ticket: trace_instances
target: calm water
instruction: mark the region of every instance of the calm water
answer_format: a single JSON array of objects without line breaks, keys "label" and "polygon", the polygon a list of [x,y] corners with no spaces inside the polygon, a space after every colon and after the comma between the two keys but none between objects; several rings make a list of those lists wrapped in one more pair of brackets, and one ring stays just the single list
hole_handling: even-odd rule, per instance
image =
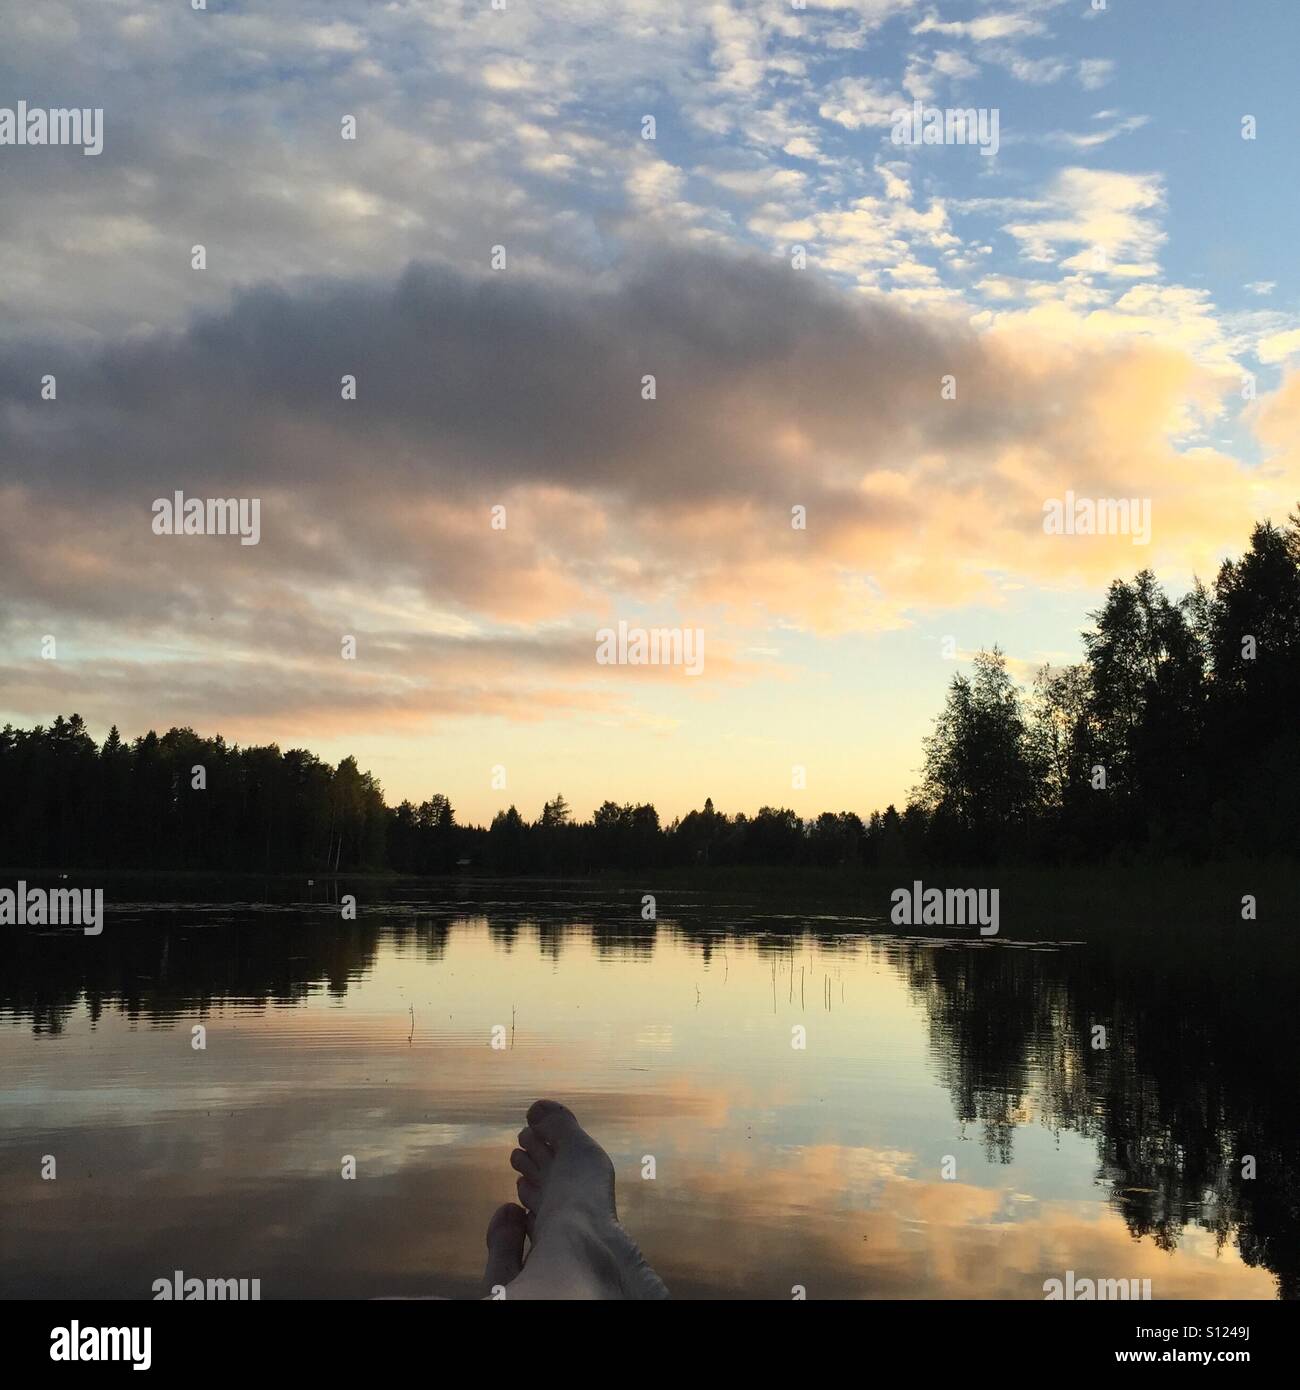
[{"label": "calm water", "polygon": [[[639,920],[639,898],[486,891],[473,900],[412,890],[345,923],[307,886],[317,901],[266,905],[114,904],[101,938],[7,931],[0,943],[0,1295],[149,1297],[157,1277],[259,1277],[264,1298],[477,1293],[485,1221],[514,1192],[508,1156],[528,1102],[544,1094],[567,1100],[615,1159],[621,1215],[676,1295],[786,1298],[801,1284],[811,1297],[1040,1298],[1047,1277],[1151,1278],[1154,1298],[1273,1297],[1297,1288],[1298,1251],[1294,988],[1258,962],[1197,964],[1098,945],[900,938],[869,919],[788,917],[697,897],[651,925]],[[41,1180],[43,1155],[56,1156],[57,1179]],[[356,1157],[356,1181],[340,1178],[343,1155]],[[1255,1155],[1258,1176],[1242,1178],[1241,1155]],[[1090,1046],[1096,1023],[1109,1030],[1104,1051]],[[198,1022],[207,1026],[206,1051],[190,1045]]]}]

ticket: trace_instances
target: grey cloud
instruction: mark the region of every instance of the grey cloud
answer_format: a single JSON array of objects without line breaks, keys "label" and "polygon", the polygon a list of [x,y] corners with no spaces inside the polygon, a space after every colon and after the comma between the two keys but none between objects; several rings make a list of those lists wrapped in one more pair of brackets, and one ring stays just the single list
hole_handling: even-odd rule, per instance
[{"label": "grey cloud", "polygon": [[[853,526],[906,529],[918,502],[862,493],[860,482],[876,468],[907,474],[931,451],[945,456],[947,488],[989,487],[987,451],[1004,439],[1048,435],[1078,386],[1068,371],[1023,393],[1012,368],[959,321],[899,311],[879,300],[849,300],[779,260],[644,247],[619,275],[563,280],[508,271],[470,276],[445,265],[415,264],[394,279],[313,280],[240,292],[226,312],[200,316],[185,330],[147,334],[110,347],[8,345],[0,349],[0,487],[7,487],[9,595],[103,617],[114,612],[162,622],[237,612],[244,594],[293,609],[293,586],[404,584],[435,600],[491,611],[530,572],[563,576],[592,593],[619,582],[651,585],[754,548],[754,519],[802,503],[819,514],[818,544]],[[180,488],[186,495],[262,497],[262,544],[239,548],[215,538],[156,538],[148,528],[150,504]],[[540,487],[590,501],[607,520],[595,535],[559,514],[554,530],[504,548],[486,524],[488,508],[515,489]],[[734,513],[709,554],[688,556],[673,534],[705,508],[721,506]],[[41,372],[58,375],[58,401],[39,400]],[[339,398],[344,373],[357,376],[358,400]],[[958,400],[941,400],[940,377],[957,377]],[[641,400],[642,375],[657,377],[658,400]]]},{"label": "grey cloud", "polygon": [[[29,484],[121,496],[122,490],[289,485],[309,493],[337,482],[436,483],[462,493],[482,483],[543,482],[610,489],[652,504],[677,498],[771,493],[787,483],[766,432],[796,427],[827,449],[852,448],[866,468],[900,444],[977,445],[1030,423],[986,349],[955,321],[929,321],[878,303],[848,303],[780,262],[678,250],[648,255],[626,276],[576,285],[513,274],[469,276],[440,265],[412,265],[395,281],[315,282],[291,289],[264,287],[238,294],[229,312],[201,317],[185,332],[158,334],[105,349],[12,347],[0,354],[0,402],[6,407],[3,474]],[[950,371],[963,382],[957,403],[940,401],[939,378]],[[59,401],[38,400],[42,371],[58,374]],[[339,399],[343,374],[358,378],[357,402]],[[657,377],[658,400],[642,402],[641,377]]]}]

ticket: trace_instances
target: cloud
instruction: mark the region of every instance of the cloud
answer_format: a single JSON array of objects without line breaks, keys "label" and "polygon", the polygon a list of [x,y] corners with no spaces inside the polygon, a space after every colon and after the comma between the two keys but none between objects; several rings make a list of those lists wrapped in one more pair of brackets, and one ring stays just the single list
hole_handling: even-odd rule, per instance
[{"label": "cloud", "polygon": [[1117,120],[1104,129],[1082,133],[1055,131],[1044,137],[1045,142],[1074,150],[1085,150],[1099,147],[1123,135],[1131,133],[1147,125],[1150,118],[1144,115],[1138,115]]},{"label": "cloud", "polygon": [[918,54],[911,58],[902,84],[908,95],[916,99],[926,100],[934,96],[945,83],[957,84],[975,77],[981,72],[979,66],[957,50],[938,49],[927,58]]},{"label": "cloud", "polygon": [[1285,361],[1300,352],[1300,329],[1292,329],[1269,335],[1261,339],[1257,345],[1256,352],[1260,361],[1267,364],[1273,364]]},{"label": "cloud", "polygon": [[818,109],[823,118],[851,130],[890,125],[894,112],[911,105],[898,91],[890,89],[887,83],[869,77],[840,79],[827,86],[825,98]]},{"label": "cloud", "polygon": [[1097,90],[1112,80],[1115,66],[1114,60],[1106,59],[1085,59],[1078,62],[1077,75],[1080,86],[1087,90]]},{"label": "cloud", "polygon": [[1043,23],[1024,13],[1003,12],[984,15],[968,21],[943,22],[932,12],[911,29],[914,34],[936,33],[948,36],[967,37],[978,43],[1037,34],[1043,31]]},{"label": "cloud", "polygon": [[1069,60],[1054,56],[1030,58],[1014,49],[998,47],[987,50],[985,56],[1002,67],[1019,81],[1036,86],[1047,85],[1058,81],[1070,71]]},{"label": "cloud", "polygon": [[1006,224],[1004,230],[1020,242],[1024,254],[1035,261],[1055,261],[1062,247],[1078,246],[1103,248],[1111,260],[1126,257],[1149,262],[1166,238],[1155,217],[1164,207],[1163,180],[1157,175],[1074,168],[1058,171],[1037,209],[1043,215]]},{"label": "cloud", "polygon": [[1255,433],[1270,455],[1264,467],[1272,474],[1290,474],[1300,463],[1300,370],[1292,370],[1287,374],[1277,392],[1260,400],[1252,416]]},{"label": "cloud", "polygon": [[[233,727],[273,714],[282,726],[415,725],[475,715],[633,718],[630,681],[675,673],[610,672],[591,663],[593,629],[616,615],[709,630],[706,688],[757,674],[734,654],[776,623],[825,632],[886,630],[931,609],[1001,601],[1005,582],[1099,583],[1136,558],[1121,538],[1069,546],[1041,533],[1042,500],[1062,494],[1153,497],[1155,540],[1141,560],[1207,558],[1294,483],[1298,460],[1286,459],[1265,479],[1212,450],[1180,455],[1171,440],[1193,410],[1213,412],[1223,386],[1172,345],[1060,341],[1010,319],[976,333],[957,314],[905,312],[878,295],[855,301],[782,261],[646,246],[604,278],[568,282],[514,273],[467,275],[444,265],[413,265],[397,278],[319,280],[242,292],[225,312],[107,348],[51,346],[37,353],[60,382],[57,402],[40,402],[28,352],[0,351],[0,541],[8,562],[0,627],[9,705],[39,714],[73,703],[86,714],[134,699],[149,718],[227,714]],[[150,503],[180,488],[188,495],[262,498],[262,544],[153,535]],[[899,202],[861,209],[863,226],[892,211],[927,220]],[[37,659],[40,634],[60,635],[59,663]],[[345,669],[338,643],[353,633],[365,659]],[[923,284],[927,271],[893,258],[890,269]],[[340,399],[342,374],[357,376],[357,401]],[[494,505],[506,507],[507,529],[490,528]],[[793,506],[806,507],[807,529],[790,526]],[[957,400],[942,399],[944,377],[956,379]],[[644,376],[656,377],[656,399],[643,399]]]}]

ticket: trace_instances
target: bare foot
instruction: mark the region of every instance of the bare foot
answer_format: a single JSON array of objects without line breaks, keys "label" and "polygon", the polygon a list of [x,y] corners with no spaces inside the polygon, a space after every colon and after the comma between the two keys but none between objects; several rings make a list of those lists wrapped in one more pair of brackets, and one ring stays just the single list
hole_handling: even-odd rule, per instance
[{"label": "bare foot", "polygon": [[[510,1163],[519,1175],[517,1189],[522,1206],[504,1205],[493,1216],[487,1231],[488,1256],[484,1282],[489,1296],[504,1286],[506,1299],[667,1299],[667,1290],[618,1221],[615,1205],[613,1164],[603,1149],[579,1125],[571,1111],[557,1102],[541,1099],[530,1108]],[[525,1262],[524,1245],[526,1234],[532,1242]]]}]

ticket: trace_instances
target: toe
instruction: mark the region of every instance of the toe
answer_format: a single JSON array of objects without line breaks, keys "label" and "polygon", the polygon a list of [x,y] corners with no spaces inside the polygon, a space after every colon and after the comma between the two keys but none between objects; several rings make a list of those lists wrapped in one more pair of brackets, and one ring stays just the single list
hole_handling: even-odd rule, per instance
[{"label": "toe", "polygon": [[553,1159],[554,1152],[548,1143],[530,1127],[526,1127],[519,1132],[517,1137],[519,1145],[531,1158],[540,1171],[544,1171]]},{"label": "toe", "polygon": [[522,1176],[518,1179],[516,1186],[520,1202],[531,1212],[536,1212],[540,1205],[542,1196],[542,1189],[539,1184],[529,1178]]},{"label": "toe", "polygon": [[528,1216],[524,1210],[515,1204],[509,1203],[501,1205],[494,1213],[487,1228],[486,1240],[489,1250],[513,1243],[516,1237],[521,1241],[526,1232]]},{"label": "toe", "polygon": [[541,1180],[541,1169],[534,1159],[528,1153],[521,1149],[515,1149],[510,1156],[510,1163],[513,1169],[522,1176],[539,1185]]},{"label": "toe", "polygon": [[530,1217],[522,1208],[513,1204],[505,1204],[498,1208],[489,1222],[486,1235],[487,1257],[484,1275],[484,1292],[490,1295],[495,1286],[506,1285],[520,1273],[523,1261],[524,1242]]},{"label": "toe", "polygon": [[532,1131],[553,1148],[557,1148],[572,1134],[581,1132],[575,1116],[567,1107],[553,1100],[539,1100],[532,1105],[527,1113],[528,1124]]}]

